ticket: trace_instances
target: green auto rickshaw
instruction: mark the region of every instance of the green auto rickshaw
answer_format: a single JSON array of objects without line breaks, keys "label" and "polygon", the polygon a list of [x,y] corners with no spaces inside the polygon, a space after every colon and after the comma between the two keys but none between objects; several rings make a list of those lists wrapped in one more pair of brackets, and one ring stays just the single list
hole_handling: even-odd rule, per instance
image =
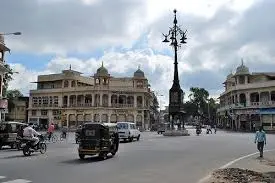
[{"label": "green auto rickshaw", "polygon": [[97,155],[101,158],[103,159],[107,159],[109,153],[113,156],[117,153],[119,145],[119,138],[118,134],[117,125],[113,123],[86,123],[82,125],[80,135],[78,152],[80,159],[84,159],[86,155],[91,155],[89,156]]}]

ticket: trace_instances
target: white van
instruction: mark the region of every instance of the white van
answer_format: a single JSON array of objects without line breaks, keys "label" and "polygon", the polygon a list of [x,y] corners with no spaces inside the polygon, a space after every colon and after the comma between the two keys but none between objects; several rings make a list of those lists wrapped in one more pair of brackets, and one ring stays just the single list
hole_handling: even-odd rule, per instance
[{"label": "white van", "polygon": [[124,141],[128,140],[128,141],[132,142],[134,138],[138,141],[139,141],[141,134],[141,132],[136,128],[136,124],[131,122],[117,122],[118,132],[119,134],[119,138],[124,140]]}]

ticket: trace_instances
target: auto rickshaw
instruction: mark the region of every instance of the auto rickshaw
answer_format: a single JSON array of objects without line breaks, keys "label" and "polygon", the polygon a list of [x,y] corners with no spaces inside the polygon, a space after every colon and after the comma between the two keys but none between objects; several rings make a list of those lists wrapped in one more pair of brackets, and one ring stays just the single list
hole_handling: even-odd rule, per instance
[{"label": "auto rickshaw", "polygon": [[8,122],[1,122],[0,125],[0,149],[4,146],[8,145],[9,146],[12,148],[16,148],[17,146],[18,141],[17,138],[19,130],[27,126],[27,124],[18,122],[10,121]]},{"label": "auto rickshaw", "polygon": [[119,144],[119,138],[117,130],[117,125],[113,123],[86,123],[82,126],[80,134],[79,146],[78,150],[79,156],[80,159],[84,159],[86,155],[91,155],[89,156],[97,155],[101,158],[103,159],[107,159],[109,152],[113,156],[115,155],[118,150]]}]

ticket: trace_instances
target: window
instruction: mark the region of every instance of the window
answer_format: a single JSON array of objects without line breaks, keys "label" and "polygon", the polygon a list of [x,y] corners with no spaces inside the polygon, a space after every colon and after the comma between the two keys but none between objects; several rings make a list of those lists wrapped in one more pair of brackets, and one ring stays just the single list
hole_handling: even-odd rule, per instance
[{"label": "window", "polygon": [[118,123],[117,125],[118,129],[128,129],[128,123]]},{"label": "window", "polygon": [[47,114],[47,110],[41,110],[41,114],[42,116],[46,116]]},{"label": "window", "polygon": [[98,79],[96,79],[96,84],[99,84],[100,82],[100,80]]},{"label": "window", "polygon": [[130,128],[132,129],[136,129],[135,125],[134,124],[130,124]]},{"label": "window", "polygon": [[64,82],[64,88],[68,87],[69,85],[69,83],[66,79]]},{"label": "window", "polygon": [[32,116],[36,116],[37,112],[36,110],[32,110]]},{"label": "window", "polygon": [[41,105],[42,103],[42,98],[40,97],[38,97],[38,104]]},{"label": "window", "polygon": [[53,104],[53,97],[51,95],[49,98],[49,104]]},{"label": "window", "polygon": [[58,96],[54,96],[54,104],[58,104]]},{"label": "window", "polygon": [[44,105],[48,105],[48,101],[49,103],[48,98],[47,96],[43,96],[42,99],[42,101]]},{"label": "window", "polygon": [[33,97],[32,99],[32,103],[33,105],[37,105],[38,103],[38,98],[37,97]]},{"label": "window", "polygon": [[61,113],[61,111],[59,110],[53,110],[53,114],[54,116],[62,114]]},{"label": "window", "polygon": [[137,83],[137,87],[140,88],[144,87],[143,86],[143,82],[142,81],[138,81]]},{"label": "window", "polygon": [[75,81],[72,81],[71,83],[71,87],[75,87],[76,84]]}]

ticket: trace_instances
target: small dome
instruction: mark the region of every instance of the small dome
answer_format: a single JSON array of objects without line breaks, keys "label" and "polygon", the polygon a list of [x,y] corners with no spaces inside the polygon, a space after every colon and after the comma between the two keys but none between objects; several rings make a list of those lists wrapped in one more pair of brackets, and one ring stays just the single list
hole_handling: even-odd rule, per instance
[{"label": "small dome", "polygon": [[144,74],[144,73],[140,68],[140,66],[136,72],[135,70],[134,77],[145,77]]},{"label": "small dome", "polygon": [[108,70],[103,66],[103,62],[102,61],[102,66],[101,67],[97,69],[97,73],[96,74],[100,76],[107,76],[108,74]]},{"label": "small dome", "polygon": [[243,64],[243,60],[242,59],[242,64],[241,65],[237,67],[236,71],[236,75],[244,75],[251,74],[249,72],[249,68],[247,67]]}]

